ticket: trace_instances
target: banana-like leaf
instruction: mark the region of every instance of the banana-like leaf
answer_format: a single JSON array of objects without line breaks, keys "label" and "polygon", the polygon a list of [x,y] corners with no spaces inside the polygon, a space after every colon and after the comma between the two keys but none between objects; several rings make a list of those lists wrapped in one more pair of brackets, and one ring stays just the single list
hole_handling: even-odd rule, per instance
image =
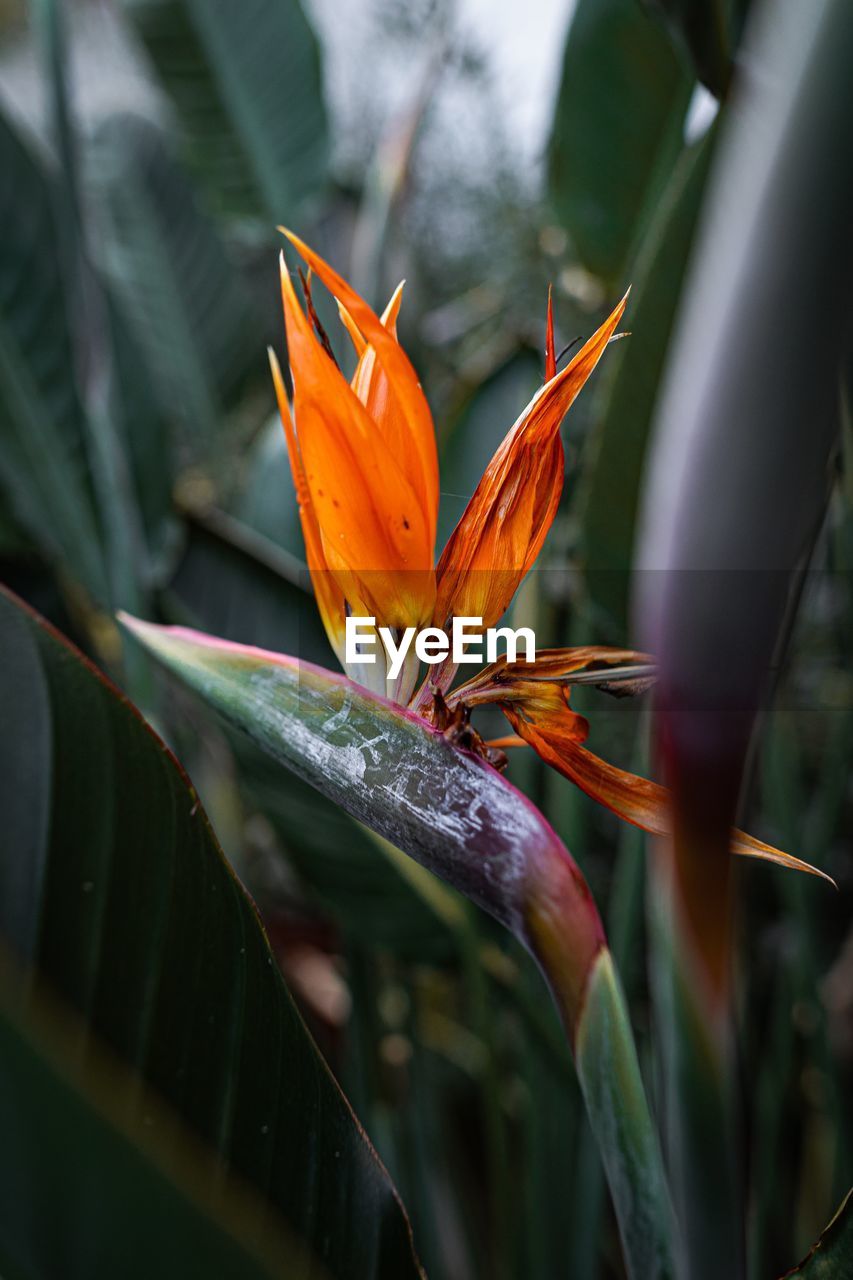
[{"label": "banana-like leaf", "polygon": [[67,1280],[91,1280],[92,1275],[120,1275],[128,1280],[144,1280],[154,1274],[172,1280],[202,1273],[228,1280],[279,1280],[282,1276],[328,1280],[329,1274],[244,1185],[211,1163],[151,1093],[128,1087],[128,1077],[89,1041],[84,1059],[80,1054],[81,1026],[41,993],[21,992],[21,983],[5,955],[0,990],[0,1131],[4,1135],[0,1166],[0,1270],[5,1277],[62,1275]]},{"label": "banana-like leaf", "polygon": [[644,12],[636,0],[579,0],[569,27],[561,84],[550,143],[549,180],[551,200],[583,264],[613,287],[622,282],[623,272],[680,149],[682,124],[693,82],[662,24]]},{"label": "banana-like leaf", "polygon": [[100,260],[153,379],[163,411],[182,420],[187,438],[199,441],[215,431],[223,405],[263,349],[261,328],[247,293],[213,224],[202,210],[186,174],[170,153],[162,132],[149,121],[126,113],[105,118],[92,138],[87,174],[105,231],[99,246]]},{"label": "banana-like leaf", "polygon": [[240,520],[281,548],[305,562],[304,543],[297,501],[280,417],[277,411],[245,453],[245,478],[238,497],[233,505],[233,513]]},{"label": "banana-like leaf", "polygon": [[669,1126],[677,1175],[673,1181],[687,1242],[690,1275],[700,1280],[740,1274],[742,1195],[733,1172],[733,1123],[708,1117],[731,1115],[732,1046],[727,1031],[731,894],[725,855],[755,717],[769,686],[794,588],[824,516],[829,490],[829,465],[838,440],[838,377],[849,339],[853,282],[853,172],[847,162],[853,143],[848,72],[853,58],[853,10],[847,0],[818,0],[809,6],[785,0],[765,9],[743,68],[744,81],[730,106],[658,406],[639,555],[641,637],[659,659],[660,744],[672,786],[677,841],[666,853],[668,902],[660,913],[665,938],[658,966],[665,1060],[674,1122]]},{"label": "banana-like leaf", "polygon": [[[580,1079],[588,1098],[588,1113],[606,1165],[631,1280],[671,1276],[669,1208],[655,1135],[647,1109],[635,1049],[619,985],[613,978],[602,927],[588,888],[578,868],[541,814],[492,767],[459,748],[416,716],[336,674],[286,656],[234,644],[180,628],[165,628],[126,617],[122,620],[143,645],[263,751],[308,782],[503,923],[534,954],[547,978],[572,1044],[584,1047],[577,1060]],[[615,1076],[613,1088],[601,1085],[608,1072]]]},{"label": "banana-like leaf", "polygon": [[0,480],[4,502],[50,560],[64,562],[100,603],[108,602],[109,592],[91,481],[85,416],[75,380],[75,362],[69,323],[68,303],[59,254],[59,230],[54,193],[48,177],[7,119],[0,113],[0,168],[4,177],[0,193],[0,357]]},{"label": "banana-like leaf", "polygon": [[[331,1277],[397,1280],[420,1275],[407,1220],[385,1171],[301,1022],[249,898],[227,864],[189,782],[170,753],[120,694],[53,630],[4,592],[0,597],[0,790],[4,827],[0,874],[0,935],[31,976],[72,1008],[96,1042],[106,1045],[130,1080],[142,1080],[203,1144],[207,1166],[237,1174]],[[32,1154],[32,1135],[21,1134],[13,1145],[5,1135],[0,1154],[4,1184],[17,1177],[19,1163]],[[21,1213],[11,1223],[18,1256],[35,1247],[33,1219]],[[97,1217],[80,1223],[80,1243],[100,1229],[101,1205],[96,1196]],[[105,1161],[91,1176],[108,1183],[112,1168]],[[280,1275],[307,1277],[316,1273],[283,1267]]]},{"label": "banana-like leaf", "polygon": [[843,1280],[853,1274],[853,1191],[850,1190],[833,1218],[807,1256],[798,1266],[786,1274],[783,1280]]},{"label": "banana-like leaf", "polygon": [[170,0],[122,0],[123,6],[135,26],[176,109],[184,139],[186,157],[205,187],[210,205],[226,212],[262,214],[270,226],[290,217],[303,201],[316,194],[325,181],[328,151],[327,121],[321,83],[318,45],[298,0]]},{"label": "banana-like leaf", "polygon": [[126,321],[113,299],[109,298],[108,307],[113,365],[113,376],[110,383],[111,411],[120,431],[129,474],[128,481],[132,487],[148,553],[146,586],[163,579],[176,551],[178,540],[178,527],[172,497],[178,462],[176,442],[168,419],[152,385],[145,362]]}]

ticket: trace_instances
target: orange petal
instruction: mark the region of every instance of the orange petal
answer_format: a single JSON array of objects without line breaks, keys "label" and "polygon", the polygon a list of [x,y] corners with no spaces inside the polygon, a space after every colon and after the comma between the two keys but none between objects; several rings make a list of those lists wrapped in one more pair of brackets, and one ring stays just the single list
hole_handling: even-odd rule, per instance
[{"label": "orange petal", "polygon": [[393,334],[342,277],[298,237],[282,226],[282,231],[335,298],[343,305],[368,344],[374,348],[377,359],[387,378],[389,400],[394,402],[397,412],[384,426],[396,436],[400,421],[406,425],[405,441],[389,441],[393,455],[407,471],[411,484],[421,503],[424,522],[434,541],[438,506],[438,467],[434,427],[430,411],[414,369]]},{"label": "orange petal", "polygon": [[293,480],[296,493],[306,552],[306,557],[318,606],[326,632],[339,660],[343,662],[345,624],[345,603],[343,594],[328,567],[323,553],[321,536],[307,484],[280,367],[274,352],[269,347],[268,354],[280,414],[284,430]]},{"label": "orange petal", "polygon": [[486,740],[486,746],[503,750],[508,749],[528,747],[530,744],[516,734],[511,734],[500,737]]},{"label": "orange petal", "polygon": [[784,853],[738,829],[733,829],[732,834],[731,852],[746,857],[753,857],[775,863],[789,869],[800,870],[824,879],[837,888],[837,884],[828,874],[808,863],[788,854]]},{"label": "orange petal", "polygon": [[545,353],[545,377],[546,383],[556,376],[556,362],[554,332],[553,313],[552,290],[549,285],[548,296]]},{"label": "orange petal", "polygon": [[367,347],[366,341],[348,311],[340,301],[337,301],[337,305],[339,316],[353,344],[357,357],[360,358]]},{"label": "orange petal", "polygon": [[[507,705],[502,708],[518,734],[531,744],[540,756],[592,798],[624,820],[656,836],[668,836],[672,830],[670,793],[663,786],[616,767],[602,760],[580,744],[570,710],[564,730],[552,721],[543,726],[524,719],[517,706]],[[835,883],[825,873],[805,862],[760,841],[738,830],[732,830],[731,853],[773,862],[786,868],[809,873]]]},{"label": "orange petal", "polygon": [[533,398],[497,450],[441,556],[438,567],[438,597],[435,622],[443,626],[451,616],[481,616],[486,627],[494,625],[502,615],[519,584],[536,559],[556,513],[562,490],[564,466],[559,430],[562,419],[599,361],[624,311],[628,294],[562,372],[551,378]]},{"label": "orange petal", "polygon": [[[408,425],[393,394],[384,368],[377,362],[375,348],[367,343],[360,356],[351,384],[357,396],[381,431],[389,450],[395,457],[406,458],[408,454]],[[403,281],[396,289],[380,321],[392,334],[396,336],[396,322],[402,298]],[[410,477],[416,485],[418,476]]]},{"label": "orange petal", "polygon": [[[341,301],[336,299],[339,316],[353,344],[357,357],[361,357],[368,345],[366,340],[347,309]],[[401,281],[394,292],[381,317],[381,322],[395,338],[396,336],[396,323],[402,298],[402,291],[406,281]]]},{"label": "orange petal", "polygon": [[294,392],[294,417],[305,480],[320,533],[325,560],[347,598],[361,597],[384,626],[423,625],[430,616],[435,593],[432,564],[432,532],[424,517],[421,504],[396,459],[388,451],[374,423],[341,373],[323,350],[297,300],[282,257],[281,283]]}]

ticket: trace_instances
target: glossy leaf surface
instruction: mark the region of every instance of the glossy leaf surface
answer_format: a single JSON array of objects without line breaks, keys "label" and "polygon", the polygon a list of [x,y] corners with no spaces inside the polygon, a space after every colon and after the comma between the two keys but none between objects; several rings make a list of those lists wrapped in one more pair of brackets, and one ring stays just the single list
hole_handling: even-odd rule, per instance
[{"label": "glossy leaf surface", "polygon": [[372,1148],[301,1022],[276,965],[252,903],[226,862],[188,780],[169,752],[128,703],[61,638],[5,594],[0,598],[0,724],[0,781],[5,833],[0,870],[0,931],[16,957],[81,1017],[90,1033],[162,1098],[216,1159],[248,1183],[334,1277],[416,1277],[419,1273],[404,1212]]}]

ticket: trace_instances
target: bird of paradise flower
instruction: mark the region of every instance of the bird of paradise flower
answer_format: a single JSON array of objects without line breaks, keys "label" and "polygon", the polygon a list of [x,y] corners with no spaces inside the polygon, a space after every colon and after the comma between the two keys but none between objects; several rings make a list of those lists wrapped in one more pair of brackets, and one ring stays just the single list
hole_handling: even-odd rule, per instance
[{"label": "bird of paradise flower", "polygon": [[[394,291],[381,319],[338,273],[294,233],[280,228],[310,268],[303,280],[305,307],[300,305],[283,253],[280,260],[281,285],[293,395],[292,407],[273,351],[270,361],[299,507],[309,570],[322,620],[332,646],[348,675],[414,712],[499,768],[505,763],[502,747],[528,744],[549,765],[620,818],[658,836],[670,833],[669,798],[665,788],[604,761],[584,746],[590,726],[569,704],[572,683],[609,684],[608,667],[635,687],[647,687],[651,658],[634,650],[599,646],[538,650],[533,664],[500,658],[454,689],[457,668],[449,659],[431,671],[416,690],[419,662],[411,653],[395,681],[387,680],[384,666],[346,665],[344,639],[347,614],[375,617],[376,628],[443,627],[455,616],[478,617],[485,629],[498,623],[539,554],[559,507],[564,478],[564,455],[560,423],[615,337],[627,303],[627,293],[562,371],[557,369],[552,305],[548,302],[544,382],[501,442],[437,562],[433,560],[439,499],[439,472],[433,421],[421,384],[396,335],[403,284]],[[312,303],[310,275],[318,277],[333,296],[358,359],[349,382],[339,368]],[[822,875],[806,863],[739,830],[732,831],[731,851]],[[486,743],[470,722],[473,710],[488,703],[498,705],[515,732],[506,738]]]}]

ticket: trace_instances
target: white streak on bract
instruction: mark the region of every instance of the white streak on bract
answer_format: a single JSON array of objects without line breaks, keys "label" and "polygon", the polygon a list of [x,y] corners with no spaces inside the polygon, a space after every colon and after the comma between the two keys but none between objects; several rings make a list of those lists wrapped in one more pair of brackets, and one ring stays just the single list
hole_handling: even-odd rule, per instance
[{"label": "white streak on bract", "polygon": [[540,813],[494,770],[388,706],[321,672],[242,657],[171,638],[154,649],[234,725],[248,734],[256,744],[415,859],[480,904],[517,933],[523,932],[524,883],[534,862],[566,855],[561,844]]}]

